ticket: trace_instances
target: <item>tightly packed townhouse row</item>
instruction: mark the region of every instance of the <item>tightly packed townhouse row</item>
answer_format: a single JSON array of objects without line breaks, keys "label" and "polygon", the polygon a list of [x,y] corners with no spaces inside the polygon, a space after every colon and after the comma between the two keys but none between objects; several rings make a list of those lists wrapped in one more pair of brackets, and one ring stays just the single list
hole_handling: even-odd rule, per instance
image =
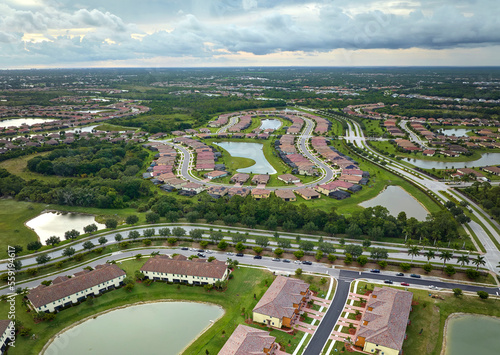
[{"label": "tightly packed townhouse row", "polygon": [[161,183],[165,183],[172,179],[177,179],[175,172],[174,173],[177,161],[177,151],[172,147],[168,145],[161,143],[149,143],[142,146],[146,147],[152,151],[156,152],[155,158],[146,171],[147,172],[143,174],[143,178],[152,178],[159,181]]},{"label": "tightly packed townhouse row", "polygon": [[221,164],[216,164],[216,160],[221,156],[221,153],[213,150],[210,146],[198,140],[193,139],[188,137],[180,137],[174,139],[174,143],[178,143],[189,147],[193,150],[196,155],[196,163],[195,170],[200,171],[204,171],[223,170],[226,168]]},{"label": "tightly packed townhouse row", "polygon": [[236,187],[230,188],[222,186],[211,186],[207,189],[207,193],[214,198],[220,198],[227,195],[229,197],[237,195],[244,197],[248,196],[249,194],[254,198],[258,200],[268,198],[274,193],[278,197],[287,202],[292,202],[297,200],[296,194],[297,194],[306,200],[311,200],[320,198],[320,193],[311,188],[298,188],[294,190],[290,189],[278,189],[273,191],[263,188],[258,187],[252,189],[244,187]]},{"label": "tightly packed townhouse row", "polygon": [[335,148],[328,145],[327,139],[323,137],[311,137],[311,145],[314,150],[321,156],[324,161],[333,165],[340,169],[354,169],[358,168],[358,164],[355,160],[348,156],[340,152]]},{"label": "tightly packed townhouse row", "polygon": [[314,132],[315,133],[319,135],[323,135],[327,134],[330,129],[331,129],[332,123],[328,120],[324,118],[314,115],[308,113],[304,113],[303,116],[304,116],[315,121],[315,125]]},{"label": "tightly packed townhouse row", "polygon": [[77,133],[69,132],[65,132],[65,134],[55,133],[44,135],[33,135],[28,138],[24,137],[17,137],[12,139],[0,138],[0,154],[6,153],[12,150],[23,150],[32,147],[53,146],[71,144],[78,140],[82,139],[84,140],[97,139],[102,142],[120,143],[125,142],[138,143],[145,140],[147,133],[130,131],[119,133],[104,133],[100,134],[98,130],[97,132],[83,132]]},{"label": "tightly packed townhouse row", "polygon": [[280,157],[286,164],[292,168],[292,173],[297,174],[313,176],[313,175],[317,175],[318,172],[315,164],[298,152],[298,151],[295,145],[295,136],[290,134],[286,134],[279,137],[275,142],[275,148],[278,153]]},{"label": "tightly packed townhouse row", "polygon": [[[44,106],[16,107],[0,106],[0,117],[42,118],[55,118],[55,120],[36,124],[30,126],[26,125],[0,128],[0,134],[11,136],[10,135],[36,133],[53,130],[59,130],[102,122],[114,118],[133,116],[150,111],[148,107],[140,105],[131,100],[105,106],[93,105],[72,105],[54,106],[42,107]],[[89,112],[87,111],[102,110],[107,112]]]}]

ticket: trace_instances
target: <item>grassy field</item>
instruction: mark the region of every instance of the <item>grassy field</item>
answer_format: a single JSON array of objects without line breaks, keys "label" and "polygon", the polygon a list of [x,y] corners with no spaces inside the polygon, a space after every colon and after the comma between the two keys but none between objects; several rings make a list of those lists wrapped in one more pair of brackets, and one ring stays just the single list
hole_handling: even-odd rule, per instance
[{"label": "grassy field", "polygon": [[[225,309],[225,315],[186,349],[185,354],[196,354],[205,355],[207,350],[212,354],[216,354],[224,344],[237,325],[243,323],[246,317],[251,316],[251,310],[272,282],[274,276],[266,271],[247,268],[240,268],[234,271],[234,277],[229,283],[228,289],[222,292],[212,290],[208,293],[204,288],[181,285],[169,285],[159,282],[146,286],[141,283],[136,283],[135,287],[130,293],[124,289],[114,290],[96,298],[92,306],[86,303],[66,309],[58,313],[54,321],[35,324],[30,313],[26,312],[26,308],[21,301],[21,297],[16,297],[16,318],[26,327],[31,328],[31,332],[37,335],[35,340],[24,337],[18,336],[16,343],[16,347],[9,350],[9,354],[38,354],[45,343],[58,332],[68,326],[91,315],[124,305],[147,301],[162,300],[184,300],[200,302],[207,302],[220,305]],[[273,331],[272,335],[278,337],[278,341],[292,345],[285,349],[289,352],[293,351],[302,334],[290,335],[283,332]],[[144,260],[133,260],[124,262],[120,265],[130,276],[143,265]],[[10,305],[5,301],[0,303],[0,314],[6,315]]]},{"label": "grassy field", "polygon": [[136,127],[131,127],[121,126],[109,124],[102,124],[96,127],[95,126],[95,130],[106,131],[125,131],[130,130],[135,131],[139,129]]},{"label": "grassy field", "polygon": [[[0,244],[0,258],[5,258],[7,255],[7,246],[18,244],[24,246],[25,250],[28,242],[38,240],[37,236],[35,232],[24,225],[25,222],[35,217],[45,210],[55,210],[79,213],[94,214],[99,222],[103,222],[106,218],[113,217],[119,220],[125,220],[126,216],[134,214],[139,217],[139,223],[145,223],[145,215],[137,212],[133,208],[121,209],[104,209],[66,206],[24,202],[7,199],[0,199],[0,229],[1,233]],[[67,230],[71,229],[69,225]]]},{"label": "grassy field", "polygon": [[43,153],[38,153],[11,159],[0,162],[0,168],[4,168],[12,174],[16,175],[26,180],[36,179],[48,182],[58,182],[61,178],[57,176],[53,175],[45,175],[37,173],[32,172],[27,169],[27,162],[33,158],[39,156],[44,156],[50,154],[50,152],[41,152]]}]

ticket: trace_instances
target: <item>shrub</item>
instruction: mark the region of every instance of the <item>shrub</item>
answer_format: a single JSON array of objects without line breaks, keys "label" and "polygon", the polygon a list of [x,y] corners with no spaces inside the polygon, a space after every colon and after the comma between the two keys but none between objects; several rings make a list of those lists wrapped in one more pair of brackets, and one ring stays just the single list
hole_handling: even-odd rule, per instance
[{"label": "shrub", "polygon": [[357,258],[357,262],[358,262],[360,266],[363,266],[367,264],[368,260],[367,256],[362,255]]},{"label": "shrub", "polygon": [[115,219],[111,218],[105,220],[105,224],[106,228],[113,229],[117,227],[118,223],[119,222]]},{"label": "shrub", "polygon": [[388,264],[387,261],[383,260],[381,260],[376,263],[383,269],[385,269],[385,266],[386,268]]},{"label": "shrub", "polygon": [[455,268],[451,265],[447,265],[444,270],[445,273],[449,276],[451,276],[455,274],[456,272]]},{"label": "shrub", "polygon": [[490,296],[489,295],[486,291],[478,291],[477,293],[480,298],[482,299],[486,299]]},{"label": "shrub", "polygon": [[337,258],[337,256],[332,254],[328,254],[328,261],[331,263],[335,262]]},{"label": "shrub", "polygon": [[299,268],[295,270],[295,275],[298,276],[302,275],[303,271],[301,268]]},{"label": "shrub", "polygon": [[304,251],[302,250],[298,250],[294,252],[293,254],[299,261],[304,255]]},{"label": "shrub", "polygon": [[403,271],[409,271],[411,269],[411,265],[408,263],[401,263],[400,266]]},{"label": "shrub", "polygon": [[480,277],[480,272],[474,269],[470,268],[466,270],[466,274],[470,279],[475,280]]},{"label": "shrub", "polygon": [[463,291],[459,288],[455,288],[452,290],[456,298],[457,297],[461,296],[463,295]]},{"label": "shrub", "polygon": [[423,270],[427,273],[431,272],[433,269],[433,268],[432,264],[428,263],[422,266]]},{"label": "shrub", "polygon": [[352,254],[348,253],[346,254],[345,255],[344,263],[347,265],[351,264],[353,260]]}]

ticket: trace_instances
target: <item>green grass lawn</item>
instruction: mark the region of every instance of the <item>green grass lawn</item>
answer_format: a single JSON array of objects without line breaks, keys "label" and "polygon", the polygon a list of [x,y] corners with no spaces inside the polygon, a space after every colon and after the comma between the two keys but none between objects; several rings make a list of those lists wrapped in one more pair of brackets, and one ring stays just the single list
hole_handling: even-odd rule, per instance
[{"label": "green grass lawn", "polygon": [[106,131],[125,131],[129,130],[136,131],[139,129],[136,127],[129,127],[116,125],[108,124],[102,124],[96,127],[95,126],[95,130]]},{"label": "green grass lawn", "polygon": [[[237,325],[243,323],[245,318],[251,315],[251,311],[264,292],[273,280],[273,276],[268,272],[260,270],[247,268],[241,268],[234,271],[234,277],[229,283],[228,289],[223,292],[213,291],[207,292],[204,288],[181,285],[169,285],[160,282],[154,283],[150,286],[138,283],[131,292],[121,289],[109,292],[95,299],[94,305],[90,306],[86,303],[66,309],[58,313],[54,321],[35,324],[30,313],[26,313],[26,307],[21,304],[21,298],[16,296],[16,317],[25,327],[29,327],[37,336],[37,340],[30,340],[24,337],[18,337],[15,348],[9,350],[9,354],[38,354],[45,343],[58,332],[68,326],[91,315],[116,307],[144,301],[171,299],[214,303],[222,306],[225,310],[224,316],[202,335],[186,350],[184,354],[196,354],[205,355],[207,350],[212,354],[216,354],[224,344]],[[133,260],[124,262],[120,266],[132,275],[145,261],[143,260]],[[280,340],[287,344],[289,340],[292,345],[297,343],[299,337],[280,332]],[[7,314],[9,305],[7,302],[0,302],[0,314]],[[287,350],[293,351],[294,346],[290,346]]]}]

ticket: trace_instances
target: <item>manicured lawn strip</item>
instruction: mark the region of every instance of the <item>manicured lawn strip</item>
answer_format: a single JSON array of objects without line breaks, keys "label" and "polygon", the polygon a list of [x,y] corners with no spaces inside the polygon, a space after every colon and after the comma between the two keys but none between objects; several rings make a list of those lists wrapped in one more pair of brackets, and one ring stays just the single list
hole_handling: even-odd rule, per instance
[{"label": "manicured lawn strip", "polygon": [[51,153],[50,151],[39,153],[28,155],[6,160],[0,163],[0,167],[5,169],[12,174],[16,175],[27,181],[34,179],[41,180],[45,182],[57,182],[63,178],[53,175],[45,175],[29,171],[27,167],[27,162],[35,157],[41,156],[45,156]]},{"label": "manicured lawn strip", "polygon": [[[419,303],[414,305],[410,317],[411,324],[407,327],[406,332],[408,336],[403,345],[403,352],[407,355],[419,355],[423,354],[436,355],[440,355],[443,341],[443,335],[445,322],[449,315],[457,312],[488,315],[489,316],[500,316],[500,303],[494,299],[482,300],[476,296],[468,296],[456,297],[449,293],[412,289],[408,289],[413,293],[413,300]],[[437,294],[445,299],[443,300],[430,298],[428,294]],[[360,283],[358,287],[363,287],[366,285],[368,289],[373,289],[373,284]],[[422,334],[419,334],[421,329],[423,329]]]},{"label": "manicured lawn strip", "polygon": [[[54,321],[35,324],[30,314],[25,312],[25,307],[21,305],[21,298],[16,296],[17,318],[27,327],[32,328],[32,332],[37,335],[37,340],[29,340],[23,337],[17,337],[16,347],[9,350],[9,354],[38,354],[42,347],[54,334],[77,321],[97,313],[116,307],[138,302],[168,299],[215,303],[222,306],[225,310],[224,316],[186,350],[184,354],[197,354],[204,355],[207,348],[212,355],[217,353],[238,324],[243,323],[244,318],[241,314],[243,309],[248,316],[255,305],[267,288],[265,282],[269,285],[272,281],[272,275],[265,271],[247,268],[241,268],[234,271],[234,277],[229,283],[228,289],[223,292],[213,291],[207,292],[203,287],[169,285],[159,282],[153,283],[150,287],[138,282],[132,291],[128,292],[123,288],[109,292],[96,298],[93,307],[85,303],[64,310],[58,313]],[[124,262],[119,266],[125,269],[129,273],[134,272],[143,264],[145,260]],[[0,314],[7,315],[9,304],[5,302],[0,302]],[[255,293],[258,299],[252,298]],[[221,336],[224,329],[225,337]],[[294,339],[290,335],[290,340]]]},{"label": "manicured lawn strip", "polygon": [[106,124],[101,124],[96,127],[95,126],[95,130],[104,131],[129,131],[127,130],[135,131],[140,130],[136,127],[129,127],[116,125],[108,124],[104,123]]}]

